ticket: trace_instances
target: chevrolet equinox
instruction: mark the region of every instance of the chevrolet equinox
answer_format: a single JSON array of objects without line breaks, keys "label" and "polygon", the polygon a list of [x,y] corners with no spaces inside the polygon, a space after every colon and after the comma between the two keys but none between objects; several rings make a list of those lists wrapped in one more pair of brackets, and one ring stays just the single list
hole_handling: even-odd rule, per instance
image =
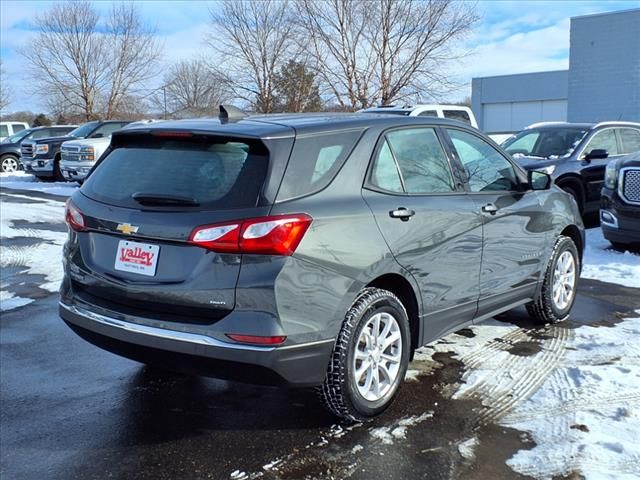
[{"label": "chevrolet equinox", "polygon": [[489,139],[468,125],[447,119],[376,114],[309,114],[242,117],[236,110],[221,108],[221,119],[170,121],[114,132],[110,147],[67,203],[66,216],[70,234],[64,248],[64,275],[59,312],[69,327],[89,342],[128,358],[169,369],[246,382],[317,388],[326,406],[339,417],[358,422],[377,415],[390,405],[399,389],[415,349],[463,327],[524,304],[532,318],[544,323],[565,320],[575,300],[585,236],[577,205],[570,196],[551,184],[547,173],[525,171]]}]

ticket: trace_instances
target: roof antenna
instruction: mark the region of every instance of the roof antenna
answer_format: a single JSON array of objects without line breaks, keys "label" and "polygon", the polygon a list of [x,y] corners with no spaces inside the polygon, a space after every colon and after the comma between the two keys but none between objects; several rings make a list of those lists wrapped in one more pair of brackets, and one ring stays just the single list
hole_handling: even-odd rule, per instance
[{"label": "roof antenna", "polygon": [[220,105],[219,108],[220,108],[219,119],[222,124],[232,122],[236,122],[248,116],[248,114],[242,110],[232,105]]}]

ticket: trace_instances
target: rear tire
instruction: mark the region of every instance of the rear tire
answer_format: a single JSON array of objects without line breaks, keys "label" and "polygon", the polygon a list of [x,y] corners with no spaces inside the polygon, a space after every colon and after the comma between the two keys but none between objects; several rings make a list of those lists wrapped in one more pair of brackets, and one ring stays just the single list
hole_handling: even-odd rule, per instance
[{"label": "rear tire", "polygon": [[543,283],[534,301],[526,305],[529,315],[535,320],[542,323],[556,323],[568,319],[570,311],[575,301],[577,286],[580,270],[580,259],[577,248],[572,239],[566,236],[559,236],[554,247],[547,269],[544,276]]},{"label": "rear tire", "polygon": [[350,421],[366,421],[379,414],[391,405],[404,379],[409,361],[411,345],[409,323],[406,311],[400,300],[391,292],[376,288],[366,288],[359,295],[347,313],[333,350],[324,383],[319,389],[320,397],[327,408],[337,416]]}]

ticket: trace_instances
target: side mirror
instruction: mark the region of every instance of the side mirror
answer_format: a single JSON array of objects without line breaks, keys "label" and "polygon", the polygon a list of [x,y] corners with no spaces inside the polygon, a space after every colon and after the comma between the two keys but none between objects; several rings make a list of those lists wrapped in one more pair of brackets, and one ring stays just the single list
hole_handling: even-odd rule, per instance
[{"label": "side mirror", "polygon": [[594,149],[587,153],[584,157],[585,160],[590,161],[596,159],[604,159],[608,158],[609,155],[607,150],[603,149]]},{"label": "side mirror", "polygon": [[533,190],[546,190],[550,188],[551,184],[551,176],[545,172],[535,171],[528,171],[528,179],[529,187]]},{"label": "side mirror", "polygon": [[104,134],[102,133],[97,133],[93,135],[92,134],[91,138],[103,138],[104,136]]}]

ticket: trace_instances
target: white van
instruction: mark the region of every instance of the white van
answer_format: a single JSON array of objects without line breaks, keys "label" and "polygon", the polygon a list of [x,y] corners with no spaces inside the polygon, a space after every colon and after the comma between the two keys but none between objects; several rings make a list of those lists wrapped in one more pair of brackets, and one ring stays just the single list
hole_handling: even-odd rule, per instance
[{"label": "white van", "polygon": [[458,105],[423,104],[411,106],[401,106],[393,105],[373,107],[359,111],[369,113],[383,113],[410,116],[428,116],[452,119],[464,122],[478,129],[478,126],[475,117],[471,109],[467,107]]},{"label": "white van", "polygon": [[18,132],[29,128],[28,124],[24,122],[10,121],[4,121],[0,123],[0,142],[6,138],[13,135]]}]

